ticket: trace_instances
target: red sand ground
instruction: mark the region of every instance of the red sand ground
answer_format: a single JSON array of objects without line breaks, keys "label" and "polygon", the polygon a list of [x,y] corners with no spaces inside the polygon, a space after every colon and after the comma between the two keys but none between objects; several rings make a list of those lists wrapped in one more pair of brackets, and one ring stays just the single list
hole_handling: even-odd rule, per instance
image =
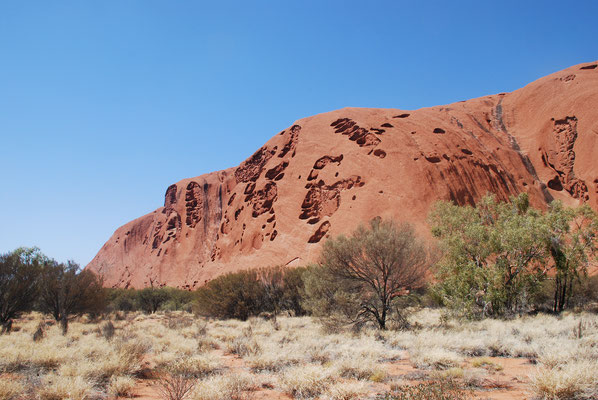
[{"label": "red sand ground", "polygon": [[164,284],[186,288],[194,288],[223,273],[241,269],[279,264],[299,265],[316,260],[323,238],[352,231],[357,225],[378,216],[413,222],[422,235],[429,235],[426,220],[431,204],[440,199],[453,200],[460,204],[471,204],[490,191],[502,199],[527,191],[534,206],[543,207],[554,198],[571,205],[587,202],[598,211],[598,163],[594,160],[598,149],[598,73],[597,62],[575,66],[540,79],[512,93],[503,93],[447,105],[411,111],[392,109],[347,108],[302,119],[272,138],[250,158],[237,167],[177,182],[167,189],[164,206],[119,228],[86,268],[103,275],[107,286],[136,287]]}]

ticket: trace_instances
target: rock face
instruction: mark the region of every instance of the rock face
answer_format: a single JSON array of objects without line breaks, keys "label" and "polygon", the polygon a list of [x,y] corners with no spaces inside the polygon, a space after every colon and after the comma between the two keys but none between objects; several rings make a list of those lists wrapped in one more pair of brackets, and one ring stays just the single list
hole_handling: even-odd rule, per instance
[{"label": "rock face", "polygon": [[378,216],[410,221],[416,225],[422,235],[429,235],[426,220],[431,204],[440,199],[451,200],[459,204],[471,204],[490,191],[502,199],[527,191],[534,206],[543,207],[555,198],[571,205],[586,202],[598,210],[598,72],[597,63],[579,65],[540,79],[512,93],[494,95],[448,105],[417,110],[347,108],[303,119],[276,135],[254,154],[237,167],[177,182],[166,189],[164,206],[119,228],[86,268],[103,275],[106,286],[131,287],[166,285],[194,289],[220,274],[241,269],[279,264],[300,265],[317,259],[321,245],[327,237],[350,232],[359,224]]}]

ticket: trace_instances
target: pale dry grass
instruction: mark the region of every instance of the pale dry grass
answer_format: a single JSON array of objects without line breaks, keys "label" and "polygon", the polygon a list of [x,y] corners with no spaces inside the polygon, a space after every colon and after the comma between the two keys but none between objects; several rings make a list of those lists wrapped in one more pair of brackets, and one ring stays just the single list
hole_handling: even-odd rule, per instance
[{"label": "pale dry grass", "polygon": [[290,367],[284,370],[281,375],[279,386],[282,391],[296,398],[305,399],[314,398],[324,393],[329,388],[331,384],[335,382],[335,373],[331,369],[318,365],[309,364],[307,365]]},{"label": "pale dry grass", "polygon": [[338,382],[331,385],[327,388],[322,396],[323,400],[344,400],[361,399],[365,397],[369,390],[367,386],[364,382]]},{"label": "pale dry grass", "polygon": [[20,380],[15,380],[14,377],[0,377],[0,400],[15,400],[25,390],[25,386],[23,384]]},{"label": "pale dry grass", "polygon": [[192,400],[240,400],[246,397],[245,392],[251,391],[257,389],[255,382],[255,378],[248,374],[233,374],[229,375],[219,375],[211,376],[198,382],[189,397]]},{"label": "pale dry grass", "polygon": [[134,388],[136,384],[136,380],[129,376],[113,376],[110,381],[107,392],[111,395],[115,397],[131,397]]},{"label": "pale dry grass", "polygon": [[[565,314],[561,317],[546,315],[526,316],[509,320],[455,321],[442,322],[442,311],[426,309],[411,315],[409,320],[420,328],[409,331],[390,331],[382,333],[386,342],[395,348],[408,350],[429,347],[441,348],[455,352],[465,357],[495,356],[537,358],[545,348],[574,349],[585,340],[591,340],[598,331],[598,316],[591,314]],[[581,342],[573,337],[573,331],[578,325],[583,320],[584,332]]]},{"label": "pale dry grass", "polygon": [[540,367],[532,377],[531,382],[533,388],[542,398],[551,400],[562,399],[594,399],[598,398],[598,375],[596,369],[598,362],[587,360],[575,361],[571,360],[555,367]]},{"label": "pale dry grass", "polygon": [[[405,349],[409,352],[412,361],[417,367],[448,368],[458,367],[465,357],[473,357],[472,366],[481,367],[489,371],[498,371],[503,368],[486,356],[522,357],[538,363],[538,366],[530,378],[532,389],[543,399],[589,399],[598,397],[598,375],[594,372],[598,361],[598,315],[586,313],[577,314],[567,312],[559,316],[544,315],[526,316],[509,320],[455,321],[443,321],[438,311],[436,316],[433,310],[425,310],[411,316],[420,328],[416,331],[398,332],[387,332],[383,334],[388,343],[393,347]],[[463,381],[469,381],[474,387],[479,378],[463,376]]]},{"label": "pale dry grass", "polygon": [[[499,371],[501,367],[489,357],[524,357],[539,364],[530,380],[536,393],[546,399],[587,398],[598,395],[598,381],[590,371],[598,362],[598,316],[589,314],[565,314],[560,317],[542,315],[517,318],[512,320],[455,321],[443,319],[440,311],[427,309],[409,314],[410,321],[415,328],[407,331],[380,331],[367,327],[359,332],[326,332],[317,321],[308,317],[279,317],[276,322],[255,318],[244,321],[207,321],[182,313],[155,314],[150,316],[137,313],[123,314],[112,320],[115,335],[108,339],[100,327],[108,322],[80,319],[72,322],[68,333],[65,337],[54,324],[44,327],[44,338],[34,343],[33,334],[43,318],[40,314],[30,314],[18,323],[18,331],[0,337],[0,374],[22,377],[29,375],[39,376],[41,381],[35,396],[43,400],[57,399],[61,396],[81,398],[131,395],[135,377],[142,372],[150,377],[161,376],[161,371],[194,379],[196,385],[189,398],[197,400],[239,399],[246,398],[263,383],[268,387],[298,398],[346,399],[366,397],[363,391],[374,382],[388,382],[385,364],[407,357],[416,368],[433,370],[425,373],[433,377],[457,380],[470,387],[481,387],[487,375]],[[1,398],[11,399],[10,386],[6,384]],[[66,382],[73,382],[72,393],[67,391]]]},{"label": "pale dry grass", "polygon": [[424,369],[438,369],[442,370],[450,368],[459,367],[464,361],[464,357],[455,351],[439,347],[428,345],[426,346],[424,342],[418,345],[409,349],[409,354],[412,362],[417,368]]},{"label": "pale dry grass", "polygon": [[61,376],[53,373],[49,373],[43,377],[39,388],[37,392],[37,395],[40,400],[61,400],[65,399],[74,400],[84,400],[90,398],[94,390],[95,382],[91,381],[80,376],[72,377]]},{"label": "pale dry grass", "polygon": [[380,382],[384,380],[386,376],[386,373],[377,360],[359,357],[351,357],[347,355],[332,364],[336,374],[337,375],[344,378],[349,378],[359,380],[371,380]]}]

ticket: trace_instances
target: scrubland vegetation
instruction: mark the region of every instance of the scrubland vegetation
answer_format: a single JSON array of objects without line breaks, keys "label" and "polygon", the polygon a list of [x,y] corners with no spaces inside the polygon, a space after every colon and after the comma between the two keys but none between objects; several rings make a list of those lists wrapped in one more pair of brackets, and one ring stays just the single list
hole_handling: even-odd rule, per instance
[{"label": "scrubland vegetation", "polygon": [[598,279],[587,274],[597,246],[598,218],[589,208],[567,209],[556,203],[544,212],[532,209],[524,195],[503,204],[488,196],[475,208],[438,203],[429,218],[437,243],[424,243],[410,226],[376,219],[347,237],[341,236],[325,242],[319,264],[293,269],[278,267],[253,269],[220,276],[193,293],[173,288],[103,289],[101,279],[71,263],[60,264],[35,249],[20,249],[0,257],[0,321],[4,329],[0,339],[0,399],[91,399],[144,396],[169,400],[205,400],[262,398],[393,399],[538,398],[549,399],[598,399]]},{"label": "scrubland vegetation", "polygon": [[[440,309],[420,309],[410,314],[408,319],[413,329],[381,331],[372,327],[356,332],[345,331],[329,332],[312,317],[279,316],[276,320],[252,317],[245,321],[204,319],[185,312],[162,312],[147,314],[137,312],[108,314],[102,322],[82,317],[73,321],[67,334],[63,335],[59,325],[37,313],[29,314],[16,322],[12,334],[0,336],[1,399],[37,398],[42,399],[128,397],[141,394],[140,389],[149,383],[151,392],[164,398],[213,399],[250,398],[263,394],[273,397],[343,399],[355,398],[424,399],[492,398],[492,394],[516,389],[547,398],[595,398],[598,394],[598,379],[594,373],[598,358],[598,315],[587,313],[526,316],[508,320],[485,319],[479,321],[447,320]],[[185,396],[167,396],[180,387],[188,388]],[[514,361],[524,368],[511,373],[509,369]],[[34,341],[34,335],[40,328],[44,333]],[[105,329],[109,323],[114,329]]]}]

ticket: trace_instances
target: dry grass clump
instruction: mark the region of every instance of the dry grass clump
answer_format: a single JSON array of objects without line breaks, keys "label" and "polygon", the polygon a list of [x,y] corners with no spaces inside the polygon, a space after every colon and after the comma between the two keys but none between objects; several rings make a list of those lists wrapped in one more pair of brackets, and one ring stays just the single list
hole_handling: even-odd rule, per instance
[{"label": "dry grass clump", "polygon": [[488,357],[479,357],[475,358],[471,361],[472,367],[477,368],[483,368],[490,371],[500,371],[503,369],[502,365],[498,364]]},{"label": "dry grass clump", "polygon": [[205,354],[199,354],[186,358],[178,359],[168,364],[158,366],[159,369],[164,369],[175,375],[181,375],[196,378],[200,378],[217,373],[222,367],[218,361],[212,356]]},{"label": "dry grass clump", "polygon": [[0,400],[15,400],[23,392],[25,388],[23,384],[18,380],[13,379],[15,378],[9,377],[0,377]]},{"label": "dry grass clump", "polygon": [[454,351],[439,347],[421,345],[417,347],[409,349],[409,353],[413,364],[418,368],[423,369],[438,369],[442,370],[451,368],[458,367],[463,363],[464,359],[461,355]]},{"label": "dry grass clump", "polygon": [[113,376],[110,381],[107,392],[111,395],[115,397],[129,397],[131,396],[136,383],[135,379],[129,376]]},{"label": "dry grass clump", "polygon": [[458,383],[452,380],[444,380],[440,379],[426,382],[415,385],[405,385],[397,387],[391,392],[385,395],[384,400],[464,400],[473,398],[472,394],[469,392]]},{"label": "dry grass clump", "polygon": [[292,356],[281,353],[268,351],[245,358],[247,365],[255,372],[261,372],[265,371],[270,372],[277,372],[291,365],[296,365],[299,361]]},{"label": "dry grass clump", "polygon": [[251,391],[257,389],[254,383],[254,379],[249,374],[237,374],[233,375],[219,375],[211,376],[198,382],[189,397],[193,400],[240,400],[247,397],[244,392]]},{"label": "dry grass clump", "polygon": [[554,341],[547,341],[540,349],[537,361],[539,365],[535,372],[531,377],[531,384],[536,393],[545,399],[593,399],[598,398],[598,374],[596,374],[596,365],[598,365],[598,317],[582,314],[580,319],[574,318],[570,315],[563,316],[563,326]]},{"label": "dry grass clump", "polygon": [[479,388],[484,387],[488,373],[485,369],[479,368],[464,369],[462,368],[454,367],[446,370],[435,371],[429,375],[434,380],[461,382],[465,388]]},{"label": "dry grass clump", "polygon": [[42,378],[41,383],[37,392],[37,397],[41,400],[61,400],[65,399],[74,400],[84,400],[89,398],[94,391],[94,382],[81,376],[71,377],[62,376],[52,373],[46,375]]},{"label": "dry grass clump", "polygon": [[597,361],[582,360],[580,361],[570,361],[553,367],[541,366],[531,377],[531,384],[536,393],[544,399],[554,400],[559,399],[593,399],[598,398],[598,375],[596,372]]},{"label": "dry grass clump", "polygon": [[197,337],[196,341],[197,345],[196,344],[197,351],[202,352],[219,349],[220,347],[218,341],[210,337]]},{"label": "dry grass clump", "polygon": [[380,382],[386,378],[386,373],[375,359],[371,359],[358,357],[353,358],[349,356],[350,357],[345,357],[337,361],[333,364],[337,374],[341,377],[360,380],[370,380]]},{"label": "dry grass clump", "polygon": [[338,382],[331,385],[327,388],[322,396],[323,400],[342,400],[361,399],[368,393],[368,389],[367,385],[363,382]]},{"label": "dry grass clump", "polygon": [[261,347],[259,343],[254,339],[250,337],[245,336],[235,338],[226,345],[226,350],[232,354],[240,355],[240,357],[244,357],[261,353]]},{"label": "dry grass clump", "polygon": [[322,366],[310,364],[308,365],[296,366],[288,368],[282,372],[280,379],[279,386],[282,391],[291,395],[296,398],[303,398],[305,399],[314,398],[324,393],[335,380],[334,372]]}]

